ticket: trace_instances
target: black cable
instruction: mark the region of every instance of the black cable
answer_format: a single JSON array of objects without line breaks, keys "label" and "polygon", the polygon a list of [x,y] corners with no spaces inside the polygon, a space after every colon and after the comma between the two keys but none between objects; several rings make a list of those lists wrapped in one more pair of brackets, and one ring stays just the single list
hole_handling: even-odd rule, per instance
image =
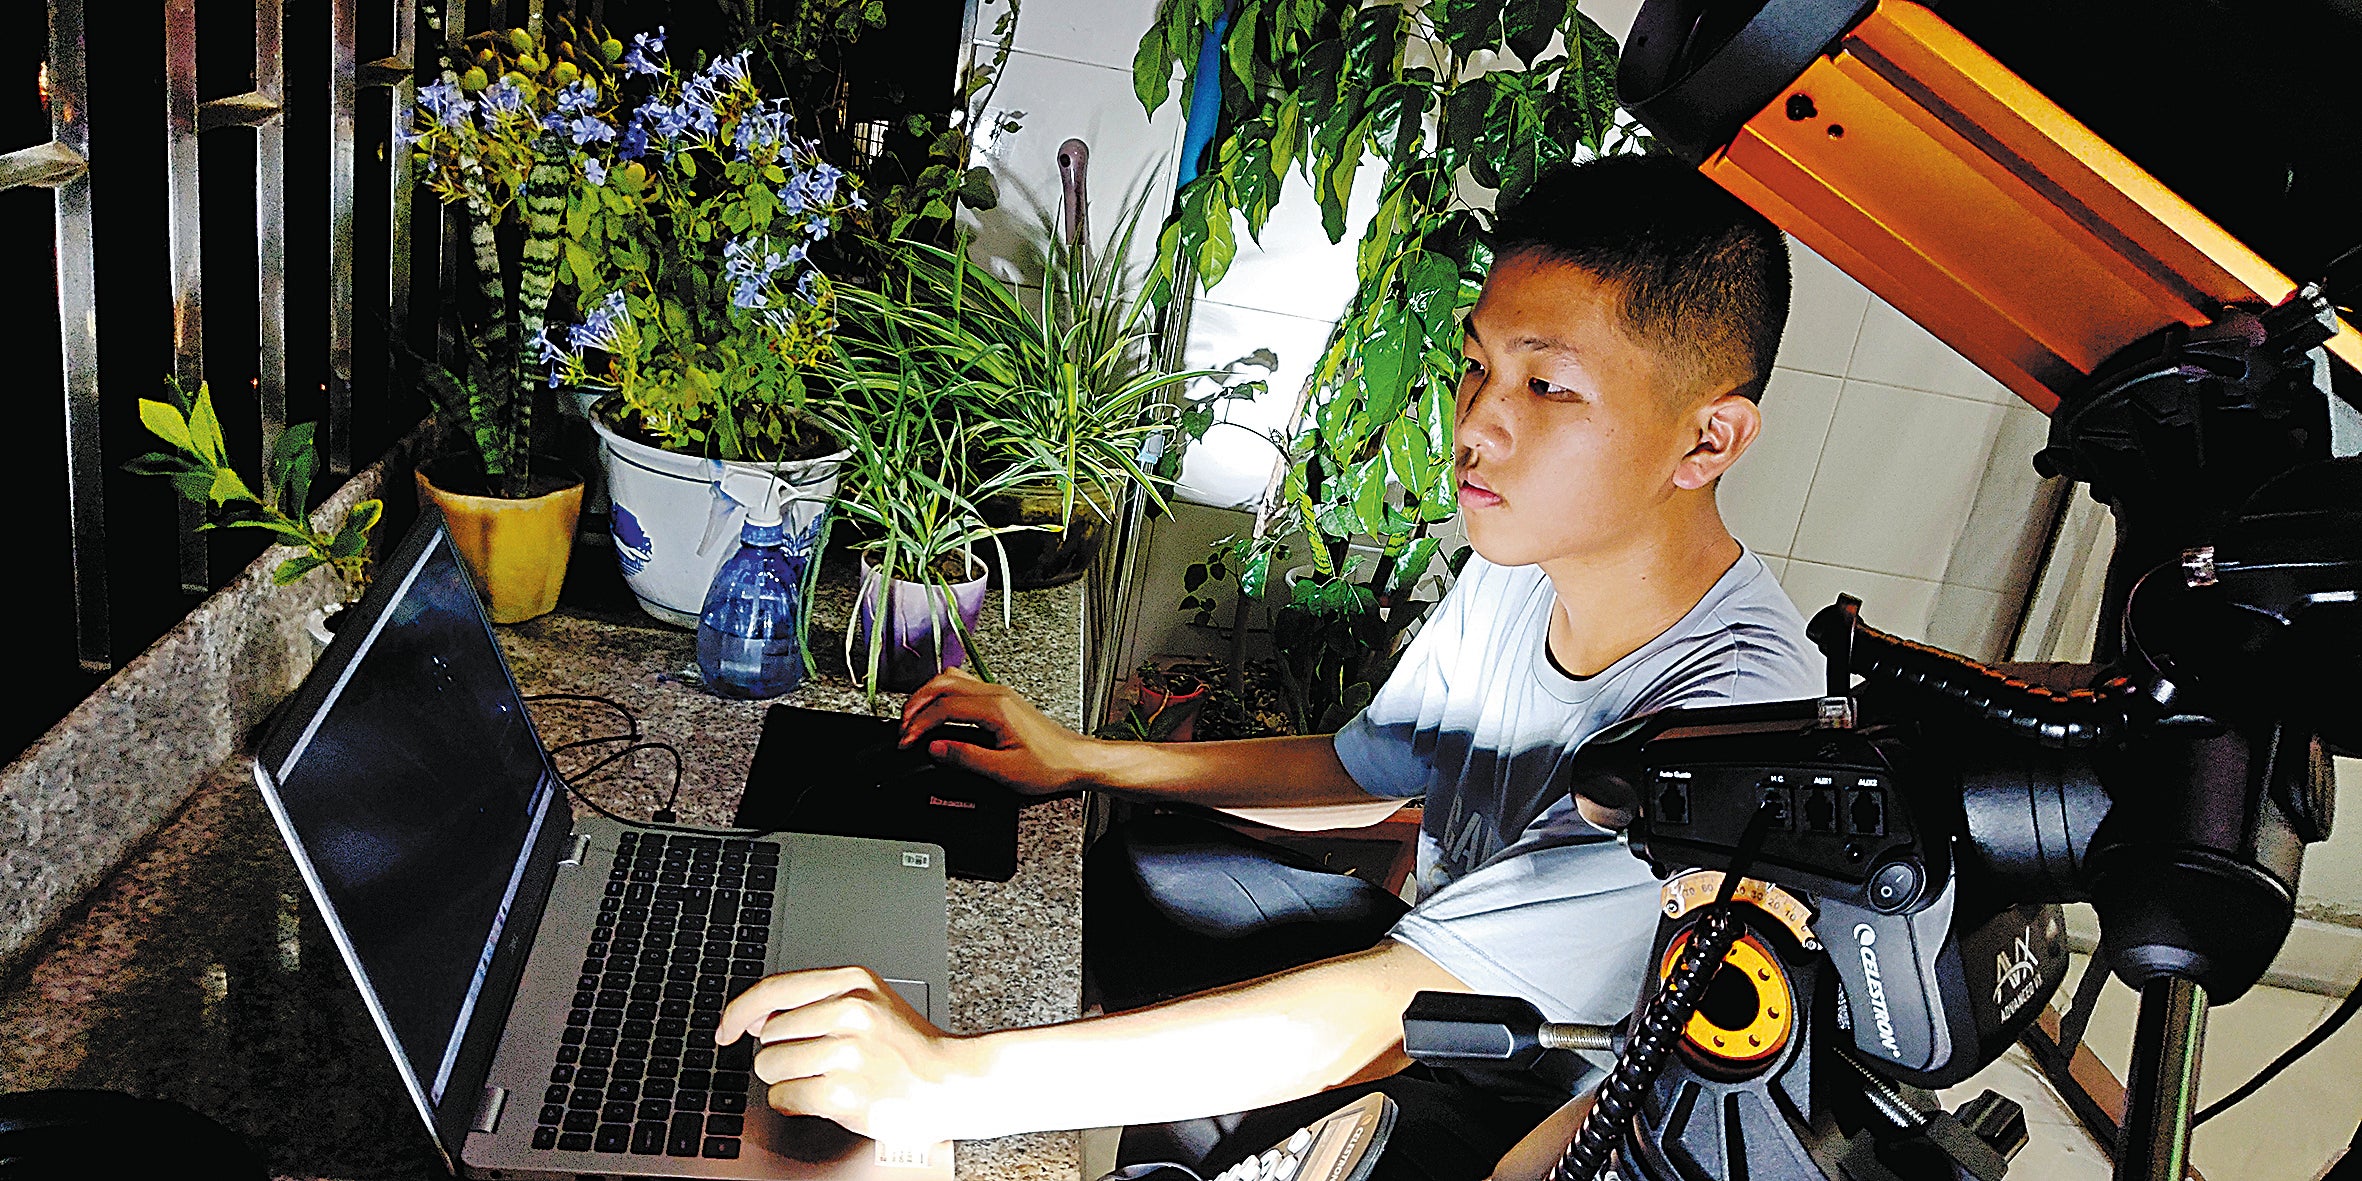
[{"label": "black cable", "polygon": [[[638,717],[618,700],[603,695],[567,692],[551,692],[522,697],[524,703],[560,702],[602,705],[616,712],[628,725],[628,733],[578,740],[547,749],[551,756],[567,751],[628,739],[632,744],[596,762],[572,776],[558,775],[560,782],[575,799],[604,818],[630,828],[645,831],[678,832],[743,839],[765,838],[788,830],[721,828],[679,825],[677,821],[677,807],[686,767],[679,751],[672,744],[656,741],[643,741]],[[587,782],[605,769],[631,754],[650,749],[663,751],[673,759],[673,781],[670,795],[664,805],[654,810],[653,819],[644,821],[627,818],[605,807],[580,789],[577,782]]]},{"label": "black cable", "polygon": [[1553,1167],[1548,1181],[1595,1181],[1620,1143],[1643,1097],[1663,1069],[1732,946],[1745,931],[1745,921],[1734,899],[1739,885],[1769,831],[1770,810],[1759,808],[1742,836],[1713,903],[1703,910],[1665,985],[1650,997],[1584,1121]]},{"label": "black cable", "polygon": [[2335,1011],[2296,1043],[2234,1091],[2197,1113],[2192,1126],[2201,1125],[2252,1095],[2305,1055],[2326,1041],[2362,1008],[2362,981],[2348,993]]},{"label": "black cable", "polygon": [[677,748],[667,743],[652,741],[633,743],[605,757],[570,778],[578,785],[589,782],[610,766],[638,752],[652,750],[661,751],[673,760],[673,782],[670,797],[652,815],[657,823],[673,823],[677,818],[677,804],[685,768],[684,762]]},{"label": "black cable", "polygon": [[623,718],[629,730],[629,736],[636,740],[641,736],[638,719],[630,709],[615,699],[601,695],[566,692],[553,692],[526,696],[521,699],[527,705],[545,702],[565,702],[603,705],[613,710]]}]

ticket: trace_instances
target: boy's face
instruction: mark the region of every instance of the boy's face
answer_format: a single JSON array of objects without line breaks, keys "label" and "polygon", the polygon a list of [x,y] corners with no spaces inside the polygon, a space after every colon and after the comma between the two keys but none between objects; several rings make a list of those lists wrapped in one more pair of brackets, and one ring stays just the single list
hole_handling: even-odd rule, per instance
[{"label": "boy's face", "polygon": [[1499,260],[1467,322],[1464,349],[1468,362],[1456,397],[1459,500],[1469,541],[1489,562],[1522,565],[1608,554],[1637,535],[1681,491],[1708,487],[1744,446],[1707,448],[1700,445],[1743,418],[1747,440],[1754,434],[1753,406],[1735,395],[1707,397],[1622,325],[1615,288],[1580,268],[1528,252]]}]

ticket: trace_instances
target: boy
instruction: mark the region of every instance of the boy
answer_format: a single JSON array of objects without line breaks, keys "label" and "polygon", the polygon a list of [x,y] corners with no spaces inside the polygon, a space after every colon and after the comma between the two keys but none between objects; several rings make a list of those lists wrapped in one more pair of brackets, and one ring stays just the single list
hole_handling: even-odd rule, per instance
[{"label": "boy", "polygon": [[1394,1176],[1480,1177],[1564,1095],[1520,1094],[1513,1083],[1405,1069],[1399,1015],[1420,989],[1521,994],[1555,1020],[1611,1022],[1631,1011],[1655,928],[1658,884],[1609,831],[1627,819],[1567,794],[1563,766],[1585,738],[1625,717],[1674,706],[1805,697],[1820,691],[1799,615],[1764,564],[1729,535],[1715,505],[1715,482],[1749,446],[1789,298],[1785,244],[1773,226],[1671,158],[1615,157],[1558,170],[1496,221],[1496,266],[1469,317],[1456,419],[1459,501],[1474,556],[1366,711],[1337,735],[1187,744],[1108,743],[1068,733],[1006,689],[950,673],[915,693],[904,710],[904,742],[952,719],[990,727],[996,748],[938,741],[931,752],[1036,794],[1088,787],[1143,800],[1222,806],[1326,805],[1425,795],[1418,903],[1376,946],[1151,1007],[1046,1027],[955,1037],[934,1029],[864,969],[835,969],[771,977],[729,1005],[716,1040],[756,1034],[771,1105],[886,1137],[981,1138],[1041,1129],[1153,1124],[1284,1105],[1233,1119],[1224,1149],[1191,1161],[1206,1172],[1266,1146],[1345,1100],[1320,1091],[1378,1079],[1406,1108],[1381,1169]]}]

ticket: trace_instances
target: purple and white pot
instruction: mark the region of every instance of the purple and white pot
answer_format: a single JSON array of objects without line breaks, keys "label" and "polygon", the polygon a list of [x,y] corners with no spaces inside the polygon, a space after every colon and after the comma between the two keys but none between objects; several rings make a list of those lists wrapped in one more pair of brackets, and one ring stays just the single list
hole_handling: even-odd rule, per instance
[{"label": "purple and white pot", "polygon": [[[885,595],[884,632],[889,643],[878,660],[878,688],[900,692],[915,690],[941,671],[967,663],[968,653],[960,633],[975,634],[986,596],[988,567],[970,554],[968,561],[973,578],[950,586],[948,601],[945,588],[895,579]],[[871,635],[877,631],[873,618],[879,603],[879,571],[865,558],[853,625],[846,634],[847,669],[856,684],[866,683]],[[958,627],[950,612],[956,607]]]}]

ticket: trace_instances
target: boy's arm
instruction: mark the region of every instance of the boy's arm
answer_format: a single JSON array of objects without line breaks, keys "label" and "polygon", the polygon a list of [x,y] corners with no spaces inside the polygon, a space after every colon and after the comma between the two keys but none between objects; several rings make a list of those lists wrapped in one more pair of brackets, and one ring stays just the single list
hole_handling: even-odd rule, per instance
[{"label": "boy's arm", "polygon": [[1096,787],[1133,798],[1224,807],[1271,807],[1365,803],[1373,798],[1347,774],[1328,735],[1185,743],[1111,742],[1080,735],[1052,720],[1012,690],[954,669],[936,677],[909,698],[904,707],[901,740],[906,746],[945,722],[964,722],[988,728],[997,736],[998,749],[942,739],[931,744],[930,756],[985,774],[1029,795]]},{"label": "boy's arm", "polygon": [[757,1075],[771,1084],[769,1103],[785,1113],[822,1115],[858,1133],[898,1141],[987,1138],[1039,1130],[1165,1122],[1251,1109],[1402,1069],[1401,1013],[1419,990],[1468,991],[1457,979],[1416,950],[1390,940],[1362,952],[1137,1011],[1055,1025],[964,1036],[943,1034],[865,968],[827,969],[770,977],[731,1002],[715,1036],[724,1045],[752,1031],[765,1045],[754,1060]]}]

